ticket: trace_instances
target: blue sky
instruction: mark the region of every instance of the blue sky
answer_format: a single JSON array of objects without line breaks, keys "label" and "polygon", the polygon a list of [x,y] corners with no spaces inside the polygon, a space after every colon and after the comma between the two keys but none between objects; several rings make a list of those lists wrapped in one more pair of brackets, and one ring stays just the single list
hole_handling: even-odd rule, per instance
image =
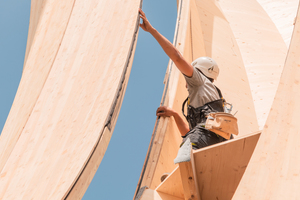
[{"label": "blue sky", "polygon": [[[122,106],[116,126],[106,153],[98,170],[83,199],[87,200],[96,199],[120,200],[132,199],[137,185],[146,154],[156,119],[155,112],[160,103],[164,86],[163,81],[169,59],[163,52],[158,44],[149,33],[147,33],[140,29],[135,56],[128,85]],[[18,87],[22,72],[26,46],[30,11],[30,0],[0,0],[0,91],[1,95],[0,102],[0,130],[2,130]],[[176,0],[143,0],[143,9],[152,25],[171,41],[173,41],[177,12],[177,5]]]}]

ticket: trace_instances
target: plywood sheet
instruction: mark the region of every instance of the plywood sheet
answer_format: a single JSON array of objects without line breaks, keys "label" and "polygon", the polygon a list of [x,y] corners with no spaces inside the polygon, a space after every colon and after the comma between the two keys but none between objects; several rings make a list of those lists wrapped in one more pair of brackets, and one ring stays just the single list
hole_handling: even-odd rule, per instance
[{"label": "plywood sheet", "polygon": [[156,191],[160,192],[174,196],[182,198],[184,198],[183,188],[182,183],[182,181],[179,168],[177,168],[179,167],[175,168],[173,172],[169,174],[167,178],[155,189]]},{"label": "plywood sheet", "polygon": [[269,115],[258,144],[250,163],[233,199],[299,199],[299,193],[300,181],[299,177],[300,171],[299,153],[300,147],[299,143],[300,137],[299,131],[300,107],[299,102],[300,92],[300,46],[300,27],[299,8],[298,15],[291,42],[280,83]]},{"label": "plywood sheet", "polygon": [[[104,148],[108,142],[116,120],[128,78],[125,72],[130,72],[135,45],[134,40],[138,26],[138,9],[140,5],[140,0],[124,1],[119,0],[99,1],[85,1],[77,0],[74,4],[69,1],[50,1],[43,10],[48,10],[41,17],[47,14],[51,20],[59,13],[68,13],[67,26],[62,35],[62,39],[55,34],[48,38],[49,45],[58,44],[59,48],[52,51],[45,55],[39,53],[38,48],[43,48],[44,40],[37,40],[38,30],[51,33],[55,29],[50,22],[40,23],[36,31],[27,60],[24,72],[22,80],[34,89],[35,86],[43,85],[40,89],[40,93],[24,92],[21,83],[19,90],[26,98],[31,99],[35,95],[35,102],[28,100],[19,105],[14,105],[17,109],[11,111],[11,115],[18,116],[18,113],[31,106],[31,110],[26,110],[28,116],[20,118],[25,121],[19,128],[20,134],[0,174],[0,199],[63,199],[70,193],[75,198],[81,198],[88,184],[95,172],[91,173],[84,173],[84,169],[96,169],[106,149],[99,153],[96,148],[99,142]],[[26,76],[31,66],[38,66],[42,68],[43,64],[49,65],[49,75],[43,78],[39,77],[39,71],[34,68],[36,83]],[[6,129],[12,129],[16,122],[9,122]],[[96,161],[92,157],[94,150],[99,156]],[[76,187],[77,182],[85,184],[83,187]],[[106,134],[104,129],[109,129],[110,134]],[[35,47],[37,54],[33,54]],[[72,193],[73,188],[78,191]],[[111,114],[113,119],[108,120]]]},{"label": "plywood sheet", "polygon": [[269,16],[256,0],[241,1],[237,0],[221,0],[219,3],[228,21],[233,32],[240,50],[246,70],[253,98],[260,131],[263,128],[272,104],[279,82],[286,56],[287,49],[283,39],[280,33]]}]

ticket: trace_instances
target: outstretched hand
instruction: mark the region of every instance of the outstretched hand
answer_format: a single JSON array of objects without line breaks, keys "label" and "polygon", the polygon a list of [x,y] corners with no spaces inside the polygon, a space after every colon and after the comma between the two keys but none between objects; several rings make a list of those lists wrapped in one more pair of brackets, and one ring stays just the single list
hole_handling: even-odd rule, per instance
[{"label": "outstretched hand", "polygon": [[147,19],[145,14],[140,8],[139,10],[140,16],[143,20],[143,23],[140,24],[140,26],[144,31],[149,32],[150,32],[151,28],[152,30],[153,28],[150,23]]}]

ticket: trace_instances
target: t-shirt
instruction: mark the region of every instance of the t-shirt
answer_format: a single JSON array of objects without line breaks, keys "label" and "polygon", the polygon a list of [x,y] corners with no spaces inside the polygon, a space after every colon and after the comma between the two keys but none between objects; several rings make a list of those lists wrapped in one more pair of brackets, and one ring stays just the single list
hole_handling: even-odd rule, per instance
[{"label": "t-shirt", "polygon": [[202,106],[207,103],[213,101],[220,99],[219,95],[215,87],[212,82],[203,75],[199,70],[194,67],[194,69],[192,77],[190,77],[184,76],[186,80],[187,83],[187,87],[189,95],[190,101],[190,105],[194,107],[195,108]]}]

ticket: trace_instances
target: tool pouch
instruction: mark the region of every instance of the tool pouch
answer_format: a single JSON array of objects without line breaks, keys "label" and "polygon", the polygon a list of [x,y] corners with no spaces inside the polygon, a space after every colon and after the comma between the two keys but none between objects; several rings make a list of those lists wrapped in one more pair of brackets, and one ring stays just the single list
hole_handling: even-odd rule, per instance
[{"label": "tool pouch", "polygon": [[217,134],[226,139],[230,139],[232,133],[233,134],[238,135],[238,131],[237,118],[235,118],[232,114],[221,112],[216,112],[214,113],[209,113],[205,124],[205,128]]}]

